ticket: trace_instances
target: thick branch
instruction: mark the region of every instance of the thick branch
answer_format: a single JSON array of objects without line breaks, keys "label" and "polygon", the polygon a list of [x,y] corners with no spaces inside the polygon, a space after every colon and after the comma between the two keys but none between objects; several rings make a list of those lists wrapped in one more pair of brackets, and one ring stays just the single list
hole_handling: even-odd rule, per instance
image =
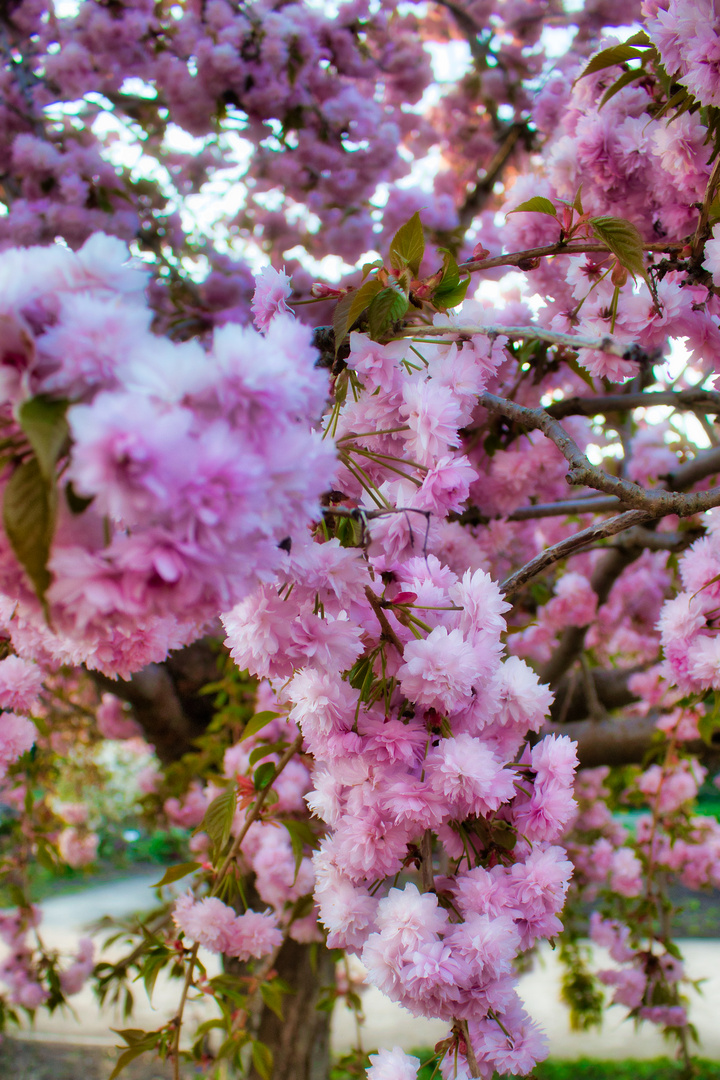
[{"label": "thick branch", "polygon": [[[592,768],[603,765],[641,764],[658,730],[656,726],[657,714],[611,719],[600,723],[588,720],[565,724],[548,724],[542,730],[542,734],[553,733],[567,735],[578,744],[578,757],[582,768]],[[699,740],[691,743],[683,743],[683,748],[711,763],[717,763],[717,751]]]},{"label": "thick branch", "polygon": [[[589,675],[593,683],[595,696],[602,707],[608,711],[628,706],[639,699],[628,690],[628,680],[632,675],[644,670],[643,664],[628,668],[619,668],[607,670],[596,668],[590,670]],[[563,676],[557,685],[555,697],[550,710],[550,715],[553,722],[560,724],[586,719],[590,714],[585,681],[578,676],[577,669]]]},{"label": "thick branch", "polygon": [[[555,686],[580,655],[583,649],[588,626],[581,627],[568,627],[563,633],[551,658],[540,672],[540,680]],[[598,607],[602,606],[607,600],[613,585],[628,566],[638,558],[643,549],[639,548],[612,549],[600,560],[591,577],[590,583],[598,599]]]},{"label": "thick branch", "polygon": [[214,711],[212,697],[198,693],[203,686],[217,679],[217,656],[207,641],[201,640],[173,654],[162,664],[150,664],[127,680],[112,680],[97,672],[90,673],[99,689],[112,693],[132,705],[134,717],[142,728],[147,741],[153,745],[160,760],[165,764],[177,760],[192,749],[194,740],[206,730]]},{"label": "thick branch", "polygon": [[[480,403],[490,411],[500,414],[530,430],[539,430],[550,439],[566,459],[571,467],[567,475],[568,483],[589,486],[610,495],[615,495],[627,506],[646,511],[649,516],[645,521],[672,514],[687,516],[702,512],[720,504],[720,487],[702,493],[682,494],[676,491],[646,490],[633,482],[613,476],[593,465],[558,421],[551,417],[544,408],[531,409],[487,392],[479,397]],[[720,466],[720,448],[715,452]]]},{"label": "thick branch", "polygon": [[702,480],[720,473],[720,447],[713,447],[699,453],[690,461],[678,467],[667,479],[667,485],[670,490],[681,491],[691,487]]},{"label": "thick branch", "polygon": [[558,420],[573,415],[592,416],[641,408],[649,408],[659,405],[690,409],[702,406],[702,411],[709,414],[720,414],[720,392],[715,391],[692,388],[684,391],[661,391],[606,395],[599,395],[595,397],[583,397],[577,396],[561,400],[546,407],[546,413]]},{"label": "thick branch", "polygon": [[586,720],[562,724],[547,724],[542,733],[554,733],[566,735],[578,743],[578,758],[583,768],[591,768],[603,765],[621,765],[641,762],[657,729],[656,725],[657,715],[645,716],[601,721]]},{"label": "thick branch", "polygon": [[488,164],[484,174],[467,195],[458,214],[459,226],[464,234],[472,223],[473,219],[484,206],[514,149],[521,135],[527,133],[528,129],[526,123],[518,123],[510,126],[492,158]]}]

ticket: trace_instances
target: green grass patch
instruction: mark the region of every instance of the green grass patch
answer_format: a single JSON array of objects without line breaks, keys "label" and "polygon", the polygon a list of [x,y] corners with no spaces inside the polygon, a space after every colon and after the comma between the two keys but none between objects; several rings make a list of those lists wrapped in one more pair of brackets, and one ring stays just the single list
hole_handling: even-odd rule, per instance
[{"label": "green grass patch", "polygon": [[[575,1061],[551,1059],[541,1063],[534,1068],[532,1075],[536,1080],[679,1080],[683,1075],[683,1068],[681,1064],[668,1058],[660,1058],[649,1060],[637,1060],[603,1061],[583,1058]],[[361,1059],[351,1054],[339,1060],[331,1070],[330,1080],[363,1080],[369,1061],[367,1055]],[[694,1059],[695,1071],[693,1080],[720,1080],[720,1063],[702,1059]],[[423,1065],[419,1072],[417,1080],[431,1080],[434,1070],[434,1063]],[[433,1052],[429,1049],[408,1051],[422,1062],[427,1062]],[[436,1080],[440,1077],[439,1072],[435,1074]]]}]

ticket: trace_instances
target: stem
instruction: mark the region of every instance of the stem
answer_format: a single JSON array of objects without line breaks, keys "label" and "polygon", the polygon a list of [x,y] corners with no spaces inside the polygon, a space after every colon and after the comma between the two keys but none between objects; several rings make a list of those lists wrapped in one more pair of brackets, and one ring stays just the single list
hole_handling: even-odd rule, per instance
[{"label": "stem", "polygon": [[252,809],[247,815],[244,823],[238,835],[234,840],[229,852],[219,870],[215,885],[210,893],[211,897],[217,896],[223,879],[231,864],[236,858],[242,843],[250,827],[260,816],[263,806],[274,782],[294,755],[302,748],[303,735],[298,735],[286,750],[278,762],[272,783],[266,788],[259,792]]},{"label": "stem", "polygon": [[423,892],[434,892],[434,880],[432,862],[432,831],[427,828],[423,834],[420,847],[421,853],[421,881]]},{"label": "stem", "polygon": [[365,588],[365,595],[369,602],[382,628],[382,637],[391,642],[402,656],[404,652],[404,646],[392,628],[382,608],[380,601],[368,584]]},{"label": "stem", "polygon": [[[506,265],[522,267],[523,263],[531,262],[539,258],[560,255],[568,255],[594,252],[608,255],[612,254],[604,243],[592,242],[569,244],[560,242],[553,245],[549,245],[518,252],[493,256],[478,260],[470,260],[459,264],[459,270],[472,272]],[[667,241],[641,245],[645,251],[663,253],[678,253],[687,245],[681,241]]]},{"label": "stem", "polygon": [[455,1020],[455,1024],[462,1034],[466,1048],[466,1057],[471,1077],[476,1078],[481,1076],[481,1072],[479,1068],[476,1056],[470,1040],[469,1034],[468,1023],[466,1019]]},{"label": "stem", "polygon": [[175,1018],[176,1030],[173,1045],[173,1080],[181,1080],[180,1073],[180,1042],[184,1009],[193,979],[194,968],[200,944],[196,943],[190,953],[188,967],[186,971],[178,1012]]},{"label": "stem", "polygon": [[[552,344],[566,346],[574,350],[585,348],[599,351],[626,359],[636,359],[649,355],[645,349],[636,344],[619,342],[609,335],[598,338],[586,338],[547,329],[537,326],[506,326],[502,324],[491,324],[485,325],[471,324],[470,325],[423,326],[420,332],[425,338],[452,334],[460,336],[468,336],[483,335],[491,338],[504,337],[526,340],[540,340]],[[417,327],[407,326],[399,337],[415,336],[418,332]]]}]

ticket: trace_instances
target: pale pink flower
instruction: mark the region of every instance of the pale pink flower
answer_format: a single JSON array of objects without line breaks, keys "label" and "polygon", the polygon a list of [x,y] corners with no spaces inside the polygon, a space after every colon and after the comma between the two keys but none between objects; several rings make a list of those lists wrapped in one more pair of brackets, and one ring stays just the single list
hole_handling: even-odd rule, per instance
[{"label": "pale pink flower", "polygon": [[283,271],[278,271],[267,265],[256,278],[256,286],[251,307],[253,312],[255,325],[259,331],[267,331],[276,314],[280,313],[292,315],[292,311],[288,306],[287,301],[292,293],[291,278]]},{"label": "pale pink flower", "polygon": [[99,836],[92,832],[81,832],[73,826],[62,830],[58,839],[58,848],[61,858],[69,865],[74,868],[82,868],[95,860],[99,843]]},{"label": "pale pink flower", "polygon": [[705,257],[703,263],[703,268],[711,274],[715,285],[720,285],[720,226],[714,225],[712,232],[712,238],[706,242],[704,251]]},{"label": "pale pink flower", "polygon": [[404,648],[404,662],[397,673],[403,692],[409,699],[445,712],[451,712],[462,706],[471,692],[478,666],[476,652],[464,639],[461,631],[456,629],[449,632],[444,626],[438,626],[424,639],[410,641]]},{"label": "pale pink flower", "polygon": [[397,1046],[391,1050],[381,1049],[377,1053],[368,1055],[371,1064],[366,1073],[367,1080],[416,1080],[421,1063],[418,1058],[407,1054]]},{"label": "pale pink flower", "polygon": [[613,854],[610,876],[610,886],[613,891],[625,897],[639,896],[643,886],[642,865],[633,851],[626,847],[622,847]]},{"label": "pale pink flower", "polygon": [[74,995],[80,991],[89,977],[94,967],[94,944],[90,938],[82,938],[78,943],[78,952],[72,965],[60,974],[60,983],[63,993],[67,996]]},{"label": "pale pink flower", "polygon": [[404,433],[408,454],[422,465],[432,466],[439,457],[447,452],[448,447],[457,445],[460,419],[460,406],[452,390],[432,379],[406,383],[403,388],[403,403],[399,410],[410,430]]},{"label": "pale pink flower", "polygon": [[22,754],[30,750],[34,743],[37,736],[37,731],[34,724],[29,720],[10,712],[0,713],[0,779],[5,773],[9,765],[13,764]]},{"label": "pale pink flower", "polygon": [[481,740],[467,734],[461,734],[454,738],[441,740],[440,744],[429,752],[425,760],[426,775],[430,786],[447,800],[451,816],[462,818],[473,814],[479,816],[496,811],[502,803],[510,800],[515,795],[514,776],[510,770],[505,770],[502,764]]},{"label": "pale pink flower", "polygon": [[141,734],[142,729],[125,708],[121,700],[112,694],[104,693],[96,713],[98,729],[105,738],[117,740],[125,740],[133,738]]},{"label": "pale pink flower", "polygon": [[228,955],[236,957],[243,962],[253,958],[259,958],[279,948],[283,940],[283,934],[278,927],[277,918],[274,912],[261,913],[249,910],[234,919],[222,951]]},{"label": "pale pink flower", "polygon": [[[40,667],[36,664],[12,655],[0,660],[0,707],[12,711],[17,710],[21,712],[31,711],[36,704],[42,687],[43,675]],[[0,730],[2,724],[0,718]]]}]

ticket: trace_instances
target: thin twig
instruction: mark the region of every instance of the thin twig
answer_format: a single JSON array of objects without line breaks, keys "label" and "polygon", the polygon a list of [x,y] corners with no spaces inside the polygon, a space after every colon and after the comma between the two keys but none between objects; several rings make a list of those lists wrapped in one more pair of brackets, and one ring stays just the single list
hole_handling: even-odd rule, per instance
[{"label": "thin twig", "polygon": [[591,349],[630,360],[637,360],[652,355],[636,343],[625,343],[617,341],[609,335],[598,338],[585,338],[580,336],[554,331],[536,325],[520,326],[497,324],[460,324],[441,326],[437,325],[405,326],[400,337],[413,337],[421,333],[423,337],[439,337],[449,335],[455,335],[463,337],[482,335],[492,338],[503,337],[526,340],[540,340],[553,344],[566,346],[576,351],[583,348]]},{"label": "thin twig", "polygon": [[701,253],[709,231],[708,226],[710,209],[720,178],[720,159],[718,157],[708,180],[701,210],[692,244],[692,253],[693,259],[698,259]]},{"label": "thin twig", "polygon": [[392,628],[383,610],[379,599],[368,584],[365,588],[365,594],[382,628],[382,636],[396,647],[401,656],[404,654],[404,646]]},{"label": "thin twig", "polygon": [[222,881],[229,867],[236,858],[242,843],[250,827],[260,815],[263,806],[275,781],[295,754],[302,748],[303,736],[299,734],[294,741],[287,748],[278,762],[271,782],[268,786],[258,793],[253,805],[253,809],[247,814],[245,821],[238,835],[234,840],[229,852],[224,861],[217,876],[215,885],[210,895],[215,897],[220,890]]},{"label": "thin twig", "polygon": [[[524,263],[531,263],[543,257],[589,253],[598,253],[611,254],[606,245],[598,242],[576,243],[570,244],[559,242],[553,245],[547,245],[518,252],[492,256],[483,259],[469,260],[458,265],[460,270],[472,272],[508,265],[520,266],[522,269]],[[681,251],[687,244],[682,241],[667,241],[643,244],[643,250],[650,252],[668,253]]]},{"label": "thin twig", "polygon": [[180,1080],[180,1042],[184,1009],[193,979],[194,968],[199,949],[199,943],[195,943],[191,950],[187,969],[185,975],[182,992],[177,1014],[175,1018],[176,1028],[173,1044],[173,1080]]},{"label": "thin twig", "polygon": [[[252,810],[247,814],[244,824],[234,841],[216,877],[215,885],[210,893],[210,897],[218,896],[223,880],[227,871],[239,852],[242,842],[250,827],[259,816],[274,782],[297,751],[301,750],[303,737],[299,734],[286,750],[278,762],[271,783],[257,794]],[[190,952],[179,1009],[175,1017],[176,1031],[174,1042],[173,1059],[174,1080],[180,1080],[179,1063],[180,1038],[181,1034],[184,1008],[193,979],[193,974],[200,944],[196,943]]]}]

